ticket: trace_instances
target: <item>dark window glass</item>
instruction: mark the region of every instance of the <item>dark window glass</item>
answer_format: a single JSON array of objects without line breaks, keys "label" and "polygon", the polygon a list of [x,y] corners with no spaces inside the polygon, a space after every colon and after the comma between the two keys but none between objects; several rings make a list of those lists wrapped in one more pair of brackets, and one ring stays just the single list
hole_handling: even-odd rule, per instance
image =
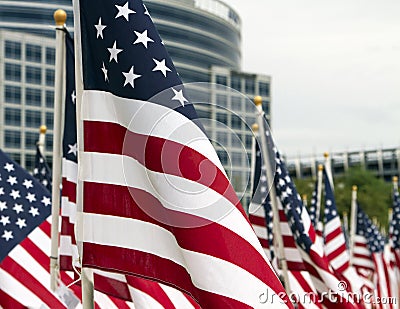
[{"label": "dark window glass", "polygon": [[52,151],[53,145],[53,135],[46,135],[46,143],[45,141],[46,146],[46,150],[48,151]]},{"label": "dark window glass", "polygon": [[46,85],[49,86],[54,86],[55,74],[54,70],[52,69],[47,69],[46,72]]},{"label": "dark window glass", "polygon": [[222,150],[218,150],[217,153],[220,160],[222,164],[223,165],[227,165],[228,161],[228,156],[226,152]]},{"label": "dark window glass", "polygon": [[27,83],[36,84],[41,84],[42,81],[41,76],[41,69],[38,67],[27,66],[26,69],[25,79]]},{"label": "dark window glass", "polygon": [[226,86],[227,86],[227,77],[225,76],[217,75],[216,78],[216,83],[219,84]]},{"label": "dark window glass", "polygon": [[46,124],[47,128],[52,129],[53,129],[54,119],[54,114],[51,112],[46,112]]},{"label": "dark window glass", "polygon": [[52,91],[46,91],[46,107],[50,107],[50,108],[54,107],[54,92]]},{"label": "dark window glass", "polygon": [[20,131],[14,131],[6,130],[5,133],[5,146],[11,148],[20,148],[21,146],[21,135]]},{"label": "dark window glass", "polygon": [[25,115],[25,126],[32,128],[39,128],[41,124],[41,112],[39,111],[26,110]]},{"label": "dark window glass", "polygon": [[242,107],[242,102],[241,97],[236,97],[236,96],[231,98],[231,106],[233,110],[237,111],[241,111]]},{"label": "dark window glass", "polygon": [[40,63],[42,58],[41,46],[39,45],[37,45],[27,44],[25,49],[26,61],[36,62]]},{"label": "dark window glass", "polygon": [[269,97],[270,93],[269,83],[261,82],[259,82],[259,95],[263,97]]},{"label": "dark window glass", "polygon": [[34,149],[36,148],[36,144],[38,140],[38,133],[34,132],[25,132],[25,148],[28,149]]},{"label": "dark window glass", "polygon": [[216,101],[217,106],[223,107],[227,107],[227,99],[226,95],[217,94],[216,99],[217,103]]},{"label": "dark window glass", "polygon": [[9,103],[20,104],[21,104],[21,88],[17,86],[6,85],[5,88],[5,93],[4,98],[5,96],[5,102]]},{"label": "dark window glass", "polygon": [[7,63],[6,62],[5,69],[5,79],[11,81],[21,81],[21,66],[17,64]]},{"label": "dark window glass", "polygon": [[17,59],[21,59],[21,43],[12,41],[5,41],[5,56],[6,58]]},{"label": "dark window glass", "polygon": [[55,64],[55,49],[53,48],[47,47],[46,50],[46,63],[49,64]]},{"label": "dark window glass", "polygon": [[10,108],[5,108],[5,124],[8,125],[20,126],[21,124],[21,111],[20,109]]},{"label": "dark window glass", "polygon": [[241,129],[242,121],[239,116],[232,114],[231,115],[231,127],[235,129]]},{"label": "dark window glass", "polygon": [[245,138],[245,145],[247,149],[251,149],[253,141],[253,136],[251,135],[246,135]]},{"label": "dark window glass", "polygon": [[41,106],[41,91],[40,89],[30,88],[26,88],[25,102],[27,105],[34,106]]},{"label": "dark window glass", "polygon": [[266,100],[264,100],[262,104],[263,107],[263,111],[267,114],[269,114],[269,102]]},{"label": "dark window glass", "polygon": [[221,123],[225,125],[228,125],[228,118],[227,114],[223,113],[218,113],[217,112],[216,117],[217,122]]},{"label": "dark window glass", "polygon": [[9,153],[9,157],[17,163],[21,165],[21,154],[19,153]]},{"label": "dark window glass", "polygon": [[226,132],[217,132],[217,141],[216,141],[218,145],[224,146],[226,147],[228,143],[228,137]]},{"label": "dark window glass", "polygon": [[35,155],[33,154],[26,154],[25,157],[25,169],[29,171],[33,171],[35,162]]},{"label": "dark window glass", "polygon": [[245,82],[245,90],[247,94],[254,94],[255,92],[255,83],[254,79],[246,79]]},{"label": "dark window glass", "polygon": [[232,75],[231,78],[231,87],[236,90],[239,91],[243,90],[241,88],[241,78],[238,76]]}]

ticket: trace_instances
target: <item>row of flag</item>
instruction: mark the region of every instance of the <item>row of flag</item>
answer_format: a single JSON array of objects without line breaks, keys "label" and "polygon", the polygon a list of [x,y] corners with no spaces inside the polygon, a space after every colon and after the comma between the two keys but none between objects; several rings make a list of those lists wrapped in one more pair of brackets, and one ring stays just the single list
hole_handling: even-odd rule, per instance
[{"label": "row of flag", "polygon": [[[303,203],[266,125],[260,103],[258,143],[254,143],[254,194],[249,217],[244,211],[214,150],[146,8],[141,0],[120,2],[79,0],[74,5],[76,44],[67,33],[63,32],[65,56],[64,60],[65,84],[60,90],[65,98],[63,115],[62,158],[53,158],[53,166],[61,165],[61,210],[51,214],[52,179],[49,168],[39,148],[33,177],[0,151],[0,308],[90,308],[327,308],[398,308],[393,304],[372,304],[364,297],[358,300],[354,295],[373,295],[374,299],[398,296],[400,241],[400,200],[396,190],[390,234],[390,253],[386,254],[383,238],[368,216],[357,205],[354,237],[350,237],[350,252],[335,203],[332,179],[328,170],[322,171],[325,196],[324,219],[319,221],[322,181],[317,182],[314,201],[309,210]],[[57,235],[51,235],[51,216],[60,216],[61,225]],[[50,244],[55,241],[59,246],[58,256],[50,256]],[[57,275],[56,289],[51,289],[50,278],[55,271]],[[58,269],[50,268],[50,259],[57,261]]]}]

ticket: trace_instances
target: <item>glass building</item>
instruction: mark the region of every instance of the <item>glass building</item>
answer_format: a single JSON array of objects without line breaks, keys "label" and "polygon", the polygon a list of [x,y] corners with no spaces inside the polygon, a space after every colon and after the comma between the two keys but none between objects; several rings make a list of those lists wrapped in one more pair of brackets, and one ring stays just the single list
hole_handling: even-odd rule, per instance
[{"label": "glass building", "polygon": [[[249,172],[248,156],[251,146],[252,133],[249,127],[255,120],[255,112],[247,107],[249,98],[259,95],[263,97],[264,110],[270,118],[270,77],[262,74],[251,74],[241,71],[241,21],[239,15],[231,8],[219,0],[144,0],[148,9],[183,81],[187,83],[201,82],[221,85],[221,87],[208,86],[209,90],[201,94],[205,102],[213,102],[217,105],[209,105],[197,106],[200,116],[207,119],[205,126],[208,135],[213,142],[224,166],[236,190],[246,206],[250,197],[248,188]],[[55,38],[53,12],[60,8],[67,12],[67,29],[73,31],[72,0],[34,0],[32,1],[0,1],[0,107],[0,147],[26,168],[31,169],[34,161],[35,147],[41,123],[49,127],[46,139],[46,156],[51,162],[54,89]]]}]

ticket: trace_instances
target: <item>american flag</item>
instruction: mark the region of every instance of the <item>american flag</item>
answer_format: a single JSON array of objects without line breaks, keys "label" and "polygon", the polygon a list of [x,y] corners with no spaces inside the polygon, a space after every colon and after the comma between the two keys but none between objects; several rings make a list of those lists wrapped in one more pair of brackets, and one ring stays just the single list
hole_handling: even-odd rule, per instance
[{"label": "american flag", "polygon": [[[285,164],[282,160],[277,148],[274,145],[274,149],[276,164],[276,172],[274,181],[277,194],[280,199],[283,208],[289,225],[295,240],[297,247],[301,254],[304,264],[312,279],[317,292],[321,295],[328,292],[335,293],[338,297],[337,301],[341,304],[342,308],[354,308],[356,307],[353,301],[346,291],[342,290],[342,286],[338,278],[337,278],[324,253],[322,245],[318,239],[307,211],[303,205],[301,199],[289,174]],[[329,298],[322,298],[322,304],[329,307],[334,305]],[[270,132],[266,131],[267,138],[272,139]]]},{"label": "american flag", "polygon": [[391,249],[391,256],[392,254],[391,263],[393,268],[400,268],[400,196],[398,191],[397,184],[394,188],[393,195],[392,217],[390,221],[389,232],[389,241]]},{"label": "american flag", "polygon": [[[252,225],[264,249],[271,258],[273,264],[278,274],[282,273],[281,265],[278,263],[274,247],[273,220],[273,212],[268,187],[266,171],[266,166],[263,161],[261,151],[258,143],[254,143],[255,147],[253,157],[254,162],[253,197],[250,207],[249,218]],[[286,259],[288,270],[288,275],[290,287],[290,292],[299,296],[299,300],[294,300],[299,308],[322,308],[318,301],[318,296],[316,290],[309,274],[306,270],[300,253],[297,248],[280,201],[276,200],[279,205],[279,222],[283,240],[284,248],[284,259]]]},{"label": "american flag", "polygon": [[[265,293],[285,295],[283,287],[272,268],[229,181],[213,147],[197,121],[197,114],[188,97],[175,68],[142,1],[84,1],[77,3],[74,13],[78,22],[75,32],[81,39],[78,66],[82,65],[83,79],[82,109],[84,139],[77,142],[83,147],[79,155],[83,186],[83,266],[116,271],[158,280],[188,292],[204,307],[252,308],[260,306],[259,294]],[[274,308],[291,306],[274,302]]]},{"label": "american flag", "polygon": [[314,189],[312,193],[311,203],[309,208],[308,211],[310,218],[312,224],[315,229],[317,228],[317,223],[320,221],[318,217],[317,219],[317,204],[321,202],[317,200],[321,198],[318,195],[318,190],[319,192],[318,185],[318,179],[316,179],[315,185]]},{"label": "american flag", "polygon": [[[62,219],[60,241],[60,269],[67,271],[74,271],[73,266],[80,268],[80,261],[74,232],[76,220],[76,190],[78,166],[77,153],[76,103],[75,84],[74,55],[73,51],[74,47],[73,41],[67,31],[65,40],[66,46],[66,81],[65,114],[63,142],[62,176],[62,204],[61,213]],[[133,306],[133,300],[135,303],[135,308],[155,308],[159,307],[168,308],[197,308],[198,306],[190,297],[177,290],[155,282],[140,278],[95,270],[94,277],[95,289],[108,295],[96,292],[96,302],[100,307],[105,306],[109,308],[116,306],[120,308]]]},{"label": "american flag", "polygon": [[33,176],[40,181],[40,182],[50,193],[52,190],[52,183],[51,176],[52,178],[51,172],[46,160],[45,159],[38,146],[37,145],[36,149],[35,162],[35,166],[33,172]]}]

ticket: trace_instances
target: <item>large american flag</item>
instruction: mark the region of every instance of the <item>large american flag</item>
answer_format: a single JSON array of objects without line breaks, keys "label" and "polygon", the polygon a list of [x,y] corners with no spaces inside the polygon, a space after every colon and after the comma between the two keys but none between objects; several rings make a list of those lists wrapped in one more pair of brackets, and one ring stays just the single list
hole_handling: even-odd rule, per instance
[{"label": "large american flag", "polygon": [[389,241],[391,252],[391,266],[398,271],[400,267],[400,197],[396,183],[394,186],[393,194],[392,215],[390,219],[389,226]]},{"label": "large american flag", "polygon": [[346,240],[342,228],[342,226],[338,212],[332,186],[329,177],[324,169],[323,174],[325,198],[324,219],[324,250],[327,258],[332,267],[341,279],[345,280],[348,285],[349,291],[359,294],[363,285],[363,280],[358,275],[354,268],[350,264],[350,256],[346,244]]},{"label": "large american flag", "polygon": [[[83,146],[79,153],[83,191],[82,237],[83,243],[83,266],[137,275],[161,281],[187,291],[204,307],[254,308],[261,306],[259,296],[263,293],[275,294],[284,291],[267,258],[227,177],[214,149],[196,120],[197,114],[188,97],[175,68],[142,1],[84,1],[76,2],[74,13],[77,21],[76,33],[81,40],[80,59],[83,75],[82,114],[84,137],[78,143]],[[291,306],[274,301],[275,308]]]}]

